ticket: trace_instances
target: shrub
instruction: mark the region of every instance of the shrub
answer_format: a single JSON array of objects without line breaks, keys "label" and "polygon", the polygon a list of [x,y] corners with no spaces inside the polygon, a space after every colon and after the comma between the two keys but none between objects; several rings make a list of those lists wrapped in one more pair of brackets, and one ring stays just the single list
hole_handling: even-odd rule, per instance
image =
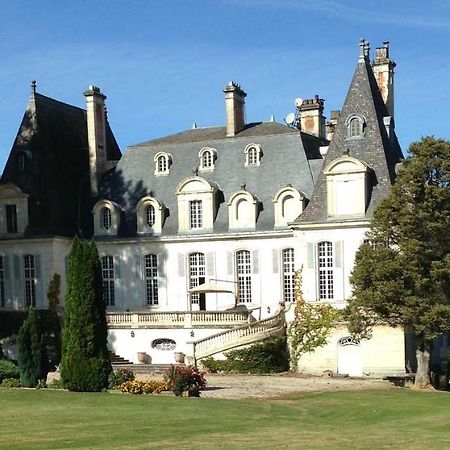
[{"label": "shrub", "polygon": [[118,390],[124,393],[139,394],[150,394],[154,393],[159,394],[163,391],[167,390],[167,385],[165,381],[158,381],[154,380],[146,381],[131,380],[123,383],[118,386]]},{"label": "shrub", "polygon": [[16,364],[15,364],[11,361],[5,359],[1,359],[3,360],[0,360],[0,381],[1,383],[4,379],[11,378],[19,379],[20,377],[20,373],[18,368]]},{"label": "shrub", "polygon": [[15,378],[5,378],[0,385],[0,387],[7,388],[18,388],[22,386],[19,379]]},{"label": "shrub", "polygon": [[109,374],[112,370],[107,349],[107,328],[105,312],[105,304],[102,297],[102,288],[101,267],[97,249],[93,241],[81,241],[75,237],[70,251],[67,275],[67,292],[65,301],[64,320],[64,330],[61,369],[61,377],[65,388],[74,391],[99,391],[107,387]]},{"label": "shrub", "polygon": [[20,379],[23,386],[28,387],[35,387],[39,379],[46,378],[45,363],[45,352],[44,337],[39,328],[38,319],[36,313],[33,308],[30,308],[28,315],[19,331],[18,342],[18,365],[20,373]]},{"label": "shrub", "polygon": [[176,396],[181,396],[184,392],[188,392],[192,395],[199,395],[199,391],[204,389],[206,385],[206,381],[203,372],[201,372],[194,366],[173,365],[168,369],[167,369],[164,375],[164,379],[167,383],[168,388],[174,392]]},{"label": "shrub", "polygon": [[53,379],[47,386],[48,389],[63,389],[62,379]]},{"label": "shrub", "polygon": [[234,350],[225,353],[226,360],[215,360],[211,357],[202,359],[201,363],[203,367],[213,372],[219,371],[243,373],[273,373],[282,372],[288,370],[289,366],[288,362],[286,338],[278,337],[261,343],[255,344],[247,348]]},{"label": "shrub", "polygon": [[111,372],[109,376],[108,383],[108,388],[111,389],[115,389],[120,385],[128,381],[132,381],[136,378],[135,377],[134,373],[130,370],[126,369],[118,369],[118,370]]}]

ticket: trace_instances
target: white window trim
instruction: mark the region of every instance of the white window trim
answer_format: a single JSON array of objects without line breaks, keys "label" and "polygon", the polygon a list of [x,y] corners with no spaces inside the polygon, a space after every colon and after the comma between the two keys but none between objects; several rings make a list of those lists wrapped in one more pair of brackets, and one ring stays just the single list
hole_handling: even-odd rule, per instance
[{"label": "white window trim", "polygon": [[[253,281],[252,276],[253,272],[252,257],[252,252],[247,249],[239,249],[235,251],[234,256],[235,270],[238,294],[237,302],[241,304],[245,304],[252,303],[254,294],[253,289]],[[244,261],[239,261],[239,255],[245,253],[246,257],[248,256],[248,260]],[[245,270],[243,273],[241,269]]]},{"label": "white window trim", "polygon": [[[199,158],[199,170],[203,172],[212,172],[214,169],[215,161],[217,158],[217,150],[211,147],[203,147],[199,152],[198,156]],[[205,153],[209,153],[211,158],[211,165],[209,166],[204,166],[204,160],[203,160]]]},{"label": "white window trim", "polygon": [[[94,206],[92,212],[94,216],[94,234],[97,236],[117,236],[120,224],[122,210],[118,204],[109,200],[103,199],[97,202]],[[103,225],[103,209],[105,208],[109,209],[111,214],[111,225],[109,229],[105,229]]]},{"label": "white window trim", "polygon": [[[367,126],[367,121],[364,115],[355,113],[353,113],[348,116],[345,121],[345,124],[347,128],[347,138],[348,140],[352,140],[361,139],[365,137],[365,133]],[[351,122],[355,119],[359,121],[361,133],[357,135],[353,136],[351,134]]]},{"label": "white window trim", "polygon": [[[115,260],[114,256],[110,255],[103,255],[100,257],[101,261],[102,278],[103,292],[103,300],[107,308],[114,308],[116,305],[116,296],[115,287],[116,273]],[[105,258],[107,258],[108,263],[108,267],[105,268],[104,265]],[[105,273],[107,273],[108,277],[104,277]],[[107,285],[107,289],[105,289],[105,285]],[[113,264],[109,265],[110,261]],[[112,276],[110,275],[112,271]]]},{"label": "white window trim", "polygon": [[[169,153],[163,152],[159,152],[155,155],[154,160],[155,165],[154,174],[156,176],[163,176],[168,175],[170,171],[170,167],[173,159],[171,154]],[[160,157],[165,159],[165,164],[166,168],[164,170],[160,170],[158,166]]]},{"label": "white window trim", "polygon": [[[27,227],[29,222],[28,211],[28,195],[22,192],[22,190],[12,183],[6,183],[0,186],[0,235],[6,237],[12,237],[14,238],[23,236]],[[17,232],[13,233],[8,233],[7,228],[6,205],[16,205]]]},{"label": "white window trim", "polygon": [[[335,247],[333,242],[324,240],[316,243],[316,262],[317,284],[317,297],[319,301],[333,301],[335,296]],[[327,249],[331,248],[331,257],[326,255],[325,256],[320,254],[320,246],[323,244],[327,244]],[[328,265],[327,258],[331,258],[331,266]]]},{"label": "white window trim", "polygon": [[[160,260],[158,254],[154,253],[147,253],[142,256],[143,260],[143,266],[144,274],[143,274],[145,298],[145,305],[148,307],[158,307],[160,298],[159,281],[159,271],[160,269],[159,264]],[[147,265],[147,257],[154,257],[155,265]]]},{"label": "white window trim", "polygon": [[[246,230],[254,230],[256,226],[257,217],[258,211],[258,206],[259,202],[257,198],[249,192],[244,189],[240,189],[232,194],[228,199],[227,204],[229,207],[229,229]],[[242,224],[238,218],[237,209],[238,205],[241,200],[245,200],[250,204],[248,205],[249,211],[249,219],[246,224]]]},{"label": "white window trim", "polygon": [[[275,195],[273,199],[274,207],[274,221],[275,227],[288,227],[289,223],[296,219],[304,210],[306,200],[306,196],[301,192],[291,186],[287,186],[280,189]],[[294,212],[293,210],[292,216],[289,220],[284,213],[283,215],[283,202],[287,196],[292,196],[296,202],[297,200],[298,206]]]},{"label": "white window trim", "polygon": [[[245,167],[253,167],[260,166],[262,155],[262,150],[260,145],[258,144],[253,143],[246,146],[244,151],[245,155]],[[250,161],[251,152],[249,151],[253,150],[254,148],[256,151],[256,159],[255,163]]]},{"label": "white window trim", "polygon": [[[164,224],[164,211],[165,209],[162,203],[161,203],[151,195],[147,195],[139,200],[136,206],[137,222],[137,234],[149,234],[160,235]],[[153,206],[155,213],[155,223],[151,227],[147,224],[146,215],[146,210],[148,206]]]},{"label": "white window trim", "polygon": [[[292,247],[287,247],[280,250],[281,264],[281,271],[282,285],[282,294],[283,301],[293,303],[291,302],[295,302],[295,249]],[[292,260],[286,261],[285,256],[288,251],[292,253]]]}]

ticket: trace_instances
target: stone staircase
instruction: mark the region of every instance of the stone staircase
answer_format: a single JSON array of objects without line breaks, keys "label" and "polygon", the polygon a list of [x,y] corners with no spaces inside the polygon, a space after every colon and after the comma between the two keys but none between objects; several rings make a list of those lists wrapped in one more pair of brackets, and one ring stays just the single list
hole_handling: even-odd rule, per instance
[{"label": "stone staircase", "polygon": [[285,311],[283,309],[275,315],[271,317],[234,328],[213,335],[193,342],[194,361],[219,353],[265,340],[272,337],[285,335],[286,331]]},{"label": "stone staircase", "polygon": [[118,366],[122,367],[123,366],[129,366],[134,364],[128,360],[127,360],[111,351],[109,351],[109,356],[112,366],[116,367]]}]

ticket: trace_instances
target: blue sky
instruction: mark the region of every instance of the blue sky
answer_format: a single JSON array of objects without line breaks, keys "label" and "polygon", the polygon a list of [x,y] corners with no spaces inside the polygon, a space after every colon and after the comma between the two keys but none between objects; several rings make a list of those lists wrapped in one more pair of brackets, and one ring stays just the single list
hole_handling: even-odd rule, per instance
[{"label": "blue sky", "polygon": [[403,148],[424,135],[432,134],[450,139],[449,115],[450,95],[450,1],[427,0],[359,2],[344,0],[76,0],[69,2],[51,1],[0,0],[0,96],[0,168],[4,164],[16,134],[29,97],[31,80],[37,80],[38,92],[77,106],[84,107],[83,93],[90,84],[98,85],[106,95],[110,122],[122,151],[129,145],[190,128],[194,121],[201,127],[224,124],[223,88],[228,80],[238,81],[247,93],[247,121],[267,120],[273,113],[279,122],[294,109],[293,102],[296,97],[310,98],[317,94],[325,99],[325,114],[342,106],[357,61],[359,37],[364,37],[370,41],[373,50],[385,40],[391,41],[391,57],[397,62],[395,91],[397,133]]}]

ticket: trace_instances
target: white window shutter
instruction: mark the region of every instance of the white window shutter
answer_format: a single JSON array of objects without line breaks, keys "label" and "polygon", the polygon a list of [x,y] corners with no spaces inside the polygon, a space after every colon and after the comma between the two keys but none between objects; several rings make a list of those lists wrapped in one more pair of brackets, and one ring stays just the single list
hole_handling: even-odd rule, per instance
[{"label": "white window shutter", "polygon": [[185,275],[185,258],[183,254],[178,254],[178,276],[180,277],[184,277]]},{"label": "white window shutter", "polygon": [[142,263],[140,255],[135,255],[134,259],[134,263],[135,277],[139,279],[141,278],[141,263]]},{"label": "white window shutter", "polygon": [[40,306],[43,305],[44,301],[43,296],[43,282],[42,277],[41,256],[39,255],[35,255],[34,258],[35,269],[36,291],[36,306]]},{"label": "white window shutter", "polygon": [[342,259],[343,259],[342,255],[343,245],[343,241],[336,241],[334,244],[334,255],[335,267],[338,268],[342,268],[343,263]]},{"label": "white window shutter", "polygon": [[277,249],[273,249],[272,252],[272,261],[273,273],[278,273],[279,271],[279,250]]},{"label": "white window shutter", "polygon": [[206,273],[208,277],[215,277],[215,263],[214,258],[215,254],[212,252],[208,252],[206,255]]},{"label": "white window shutter", "polygon": [[115,255],[114,258],[114,275],[115,279],[121,279],[121,259],[119,255]]},{"label": "white window shutter", "polygon": [[252,253],[252,260],[253,258],[252,265],[252,269],[254,274],[258,274],[259,272],[259,252],[258,250],[254,250]]},{"label": "white window shutter", "polygon": [[229,251],[227,253],[227,274],[229,275],[233,275],[233,269],[234,265],[233,256],[233,252]]},{"label": "white window shutter", "polygon": [[309,269],[313,269],[314,267],[314,244],[310,242],[308,242],[307,245],[307,268]]}]

